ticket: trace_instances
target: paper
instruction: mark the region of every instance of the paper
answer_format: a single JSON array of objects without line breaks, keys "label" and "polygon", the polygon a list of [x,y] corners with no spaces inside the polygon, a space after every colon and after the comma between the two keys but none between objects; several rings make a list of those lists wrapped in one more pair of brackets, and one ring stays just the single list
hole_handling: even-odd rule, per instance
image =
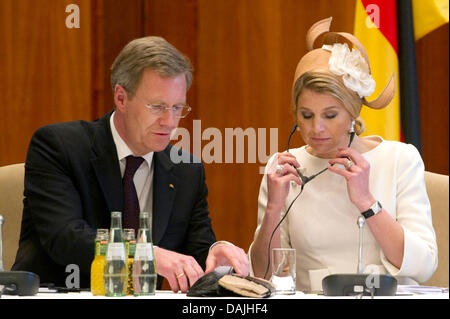
[{"label": "paper", "polygon": [[397,290],[397,295],[404,294],[434,294],[445,293],[449,293],[449,288],[431,286],[409,285],[398,285]]}]

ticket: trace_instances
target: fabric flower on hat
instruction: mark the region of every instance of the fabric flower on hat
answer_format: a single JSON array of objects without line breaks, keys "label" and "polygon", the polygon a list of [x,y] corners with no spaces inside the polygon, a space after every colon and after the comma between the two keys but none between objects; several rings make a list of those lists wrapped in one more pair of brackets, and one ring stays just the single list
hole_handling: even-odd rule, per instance
[{"label": "fabric flower on hat", "polygon": [[321,48],[332,52],[329,61],[329,68],[332,73],[341,76],[346,87],[358,93],[359,97],[361,98],[369,96],[375,91],[375,82],[370,73],[367,63],[361,55],[359,50],[355,49],[350,50],[346,43],[336,43],[332,45],[323,45]]}]

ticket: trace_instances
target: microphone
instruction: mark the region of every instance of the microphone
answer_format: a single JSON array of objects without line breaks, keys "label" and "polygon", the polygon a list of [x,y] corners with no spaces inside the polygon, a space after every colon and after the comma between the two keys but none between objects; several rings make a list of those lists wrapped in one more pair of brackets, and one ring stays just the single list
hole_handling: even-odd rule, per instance
[{"label": "microphone", "polygon": [[323,292],[325,296],[351,296],[358,295],[361,299],[363,295],[377,296],[395,296],[397,289],[397,279],[390,275],[378,274],[363,274],[363,234],[365,223],[365,219],[363,216],[359,216],[357,220],[357,225],[359,229],[359,243],[357,273],[355,274],[345,274],[339,273],[329,275],[323,278],[322,283]]}]

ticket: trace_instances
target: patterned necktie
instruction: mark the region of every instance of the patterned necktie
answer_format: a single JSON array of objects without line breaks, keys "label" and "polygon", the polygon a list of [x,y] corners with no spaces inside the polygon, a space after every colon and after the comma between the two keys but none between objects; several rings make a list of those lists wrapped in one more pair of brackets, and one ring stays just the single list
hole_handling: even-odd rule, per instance
[{"label": "patterned necktie", "polygon": [[122,182],[123,182],[124,196],[124,215],[123,228],[133,228],[137,232],[139,224],[139,216],[140,210],[139,203],[136,190],[133,179],[135,173],[144,160],[142,157],[135,157],[131,155],[126,157],[126,166],[125,171]]}]

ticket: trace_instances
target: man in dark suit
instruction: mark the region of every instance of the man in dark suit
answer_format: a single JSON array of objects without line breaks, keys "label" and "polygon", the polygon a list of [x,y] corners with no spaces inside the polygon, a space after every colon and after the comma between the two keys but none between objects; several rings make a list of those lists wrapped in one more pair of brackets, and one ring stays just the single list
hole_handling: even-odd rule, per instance
[{"label": "man in dark suit", "polygon": [[[129,42],[120,53],[112,67],[111,81],[115,105],[114,111],[93,122],[79,121],[49,125],[36,130],[30,143],[25,168],[25,197],[19,248],[13,270],[23,270],[35,272],[40,276],[41,282],[64,286],[67,276],[66,267],[71,264],[77,265],[81,273],[81,287],[89,287],[90,266],[94,256],[94,240],[97,228],[110,228],[110,211],[124,211],[124,227],[135,227],[139,211],[149,211],[152,216],[152,233],[157,273],[167,279],[173,291],[186,291],[200,276],[220,265],[231,265],[239,274],[248,275],[249,265],[247,256],[243,250],[227,242],[221,241],[217,242],[211,226],[207,202],[207,188],[205,182],[204,167],[189,154],[182,154],[169,144],[171,132],[177,127],[180,119],[187,115],[190,109],[186,104],[186,94],[192,79],[192,68],[188,59],[161,37],[146,37]],[[134,211],[129,203],[130,186],[124,182],[130,163],[137,160],[136,171],[132,177],[132,190],[138,206]],[[190,159],[185,163],[172,160],[174,155],[178,158]]]}]

